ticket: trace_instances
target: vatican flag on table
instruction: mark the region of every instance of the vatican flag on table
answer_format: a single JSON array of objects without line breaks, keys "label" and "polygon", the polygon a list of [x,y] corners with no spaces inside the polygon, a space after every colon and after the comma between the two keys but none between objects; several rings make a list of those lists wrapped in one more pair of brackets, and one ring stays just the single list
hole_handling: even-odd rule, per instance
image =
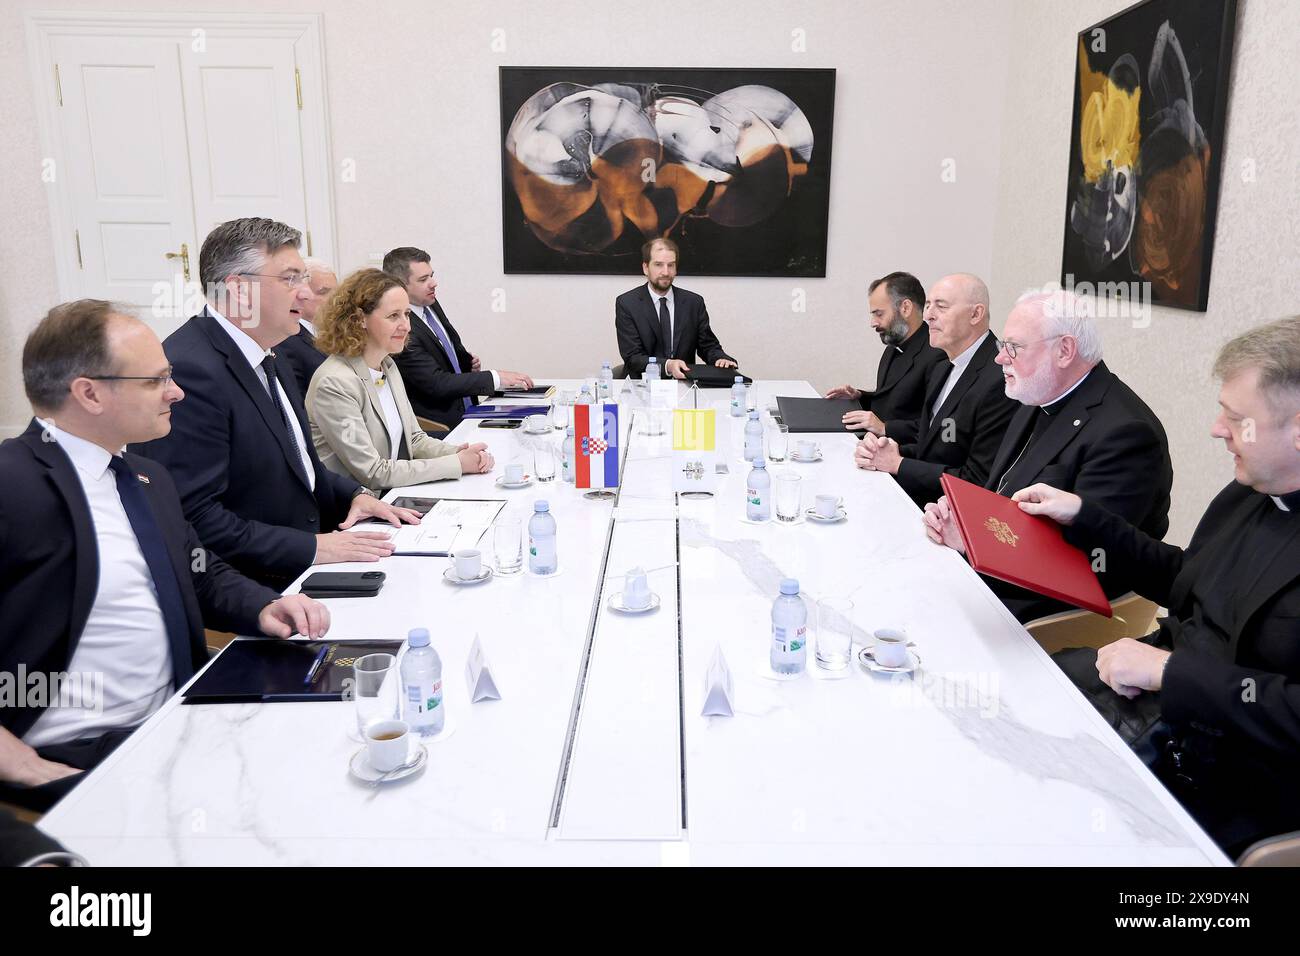
[{"label": "vatican flag on table", "polygon": [[673,486],[674,492],[714,492],[717,481],[716,466],[717,459],[716,440],[716,408],[702,409],[674,409],[673,414]]},{"label": "vatican flag on table", "polygon": [[573,405],[575,485],[579,489],[597,489],[618,487],[619,481],[619,425],[617,404]]}]

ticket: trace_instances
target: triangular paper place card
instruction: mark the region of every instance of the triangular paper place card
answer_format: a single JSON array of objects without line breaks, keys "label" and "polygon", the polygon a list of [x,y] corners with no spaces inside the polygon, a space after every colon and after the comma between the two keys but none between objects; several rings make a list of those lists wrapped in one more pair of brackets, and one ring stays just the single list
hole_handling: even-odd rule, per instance
[{"label": "triangular paper place card", "polygon": [[496,686],[482,648],[480,639],[477,635],[470,650],[466,668],[466,677],[470,690],[472,703],[487,699],[500,700],[501,695]]},{"label": "triangular paper place card", "polygon": [[721,716],[730,717],[734,715],[733,694],[733,679],[719,644],[711,659],[706,675],[706,697],[702,711],[702,716]]}]

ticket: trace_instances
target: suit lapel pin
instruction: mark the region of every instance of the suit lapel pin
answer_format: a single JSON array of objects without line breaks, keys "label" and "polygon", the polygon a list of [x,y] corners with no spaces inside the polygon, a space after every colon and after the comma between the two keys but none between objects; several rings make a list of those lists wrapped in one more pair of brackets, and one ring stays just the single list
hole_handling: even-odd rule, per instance
[{"label": "suit lapel pin", "polygon": [[1081,422],[1081,420],[1077,419],[1075,419],[1073,423],[1075,427],[1076,427],[1080,426]]},{"label": "suit lapel pin", "polygon": [[137,473],[136,477],[139,482],[146,485],[150,484],[150,480],[148,476],[141,473]]}]

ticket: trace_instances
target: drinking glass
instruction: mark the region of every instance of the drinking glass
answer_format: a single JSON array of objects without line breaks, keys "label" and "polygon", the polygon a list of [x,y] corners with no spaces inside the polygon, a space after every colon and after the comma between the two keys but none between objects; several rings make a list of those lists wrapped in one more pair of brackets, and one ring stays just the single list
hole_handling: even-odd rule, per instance
[{"label": "drinking glass", "polygon": [[374,721],[396,719],[397,715],[397,677],[394,667],[394,655],[387,653],[374,653],[357,658],[353,665],[353,695],[355,703],[358,736],[364,741],[367,728]]},{"label": "drinking glass", "polygon": [[828,670],[841,670],[849,665],[852,654],[852,623],[853,603],[846,598],[825,598],[817,602],[816,662],[819,667]]},{"label": "drinking glass", "polygon": [[773,424],[772,428],[768,433],[768,459],[773,462],[785,462],[788,452],[789,433],[787,424]]},{"label": "drinking glass", "polygon": [[775,477],[775,510],[778,521],[789,523],[798,520],[801,502],[801,476],[793,474],[780,474]]},{"label": "drinking glass", "polygon": [[511,575],[521,572],[523,567],[522,546],[522,524],[519,518],[511,516],[504,516],[496,522],[493,534],[493,547],[496,573],[502,575]]},{"label": "drinking glass", "polygon": [[550,482],[556,478],[556,461],[554,448],[547,444],[536,448],[534,452],[534,471],[538,482]]}]

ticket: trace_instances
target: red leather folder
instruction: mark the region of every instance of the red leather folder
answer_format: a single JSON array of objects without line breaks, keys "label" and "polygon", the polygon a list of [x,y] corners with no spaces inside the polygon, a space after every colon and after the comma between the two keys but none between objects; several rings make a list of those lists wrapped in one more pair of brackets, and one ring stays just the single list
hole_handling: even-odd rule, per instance
[{"label": "red leather folder", "polygon": [[965,543],[969,562],[976,571],[1105,616],[1113,616],[1110,605],[1086,554],[1066,541],[1059,526],[1047,517],[1025,514],[1014,500],[944,473],[941,484]]}]

